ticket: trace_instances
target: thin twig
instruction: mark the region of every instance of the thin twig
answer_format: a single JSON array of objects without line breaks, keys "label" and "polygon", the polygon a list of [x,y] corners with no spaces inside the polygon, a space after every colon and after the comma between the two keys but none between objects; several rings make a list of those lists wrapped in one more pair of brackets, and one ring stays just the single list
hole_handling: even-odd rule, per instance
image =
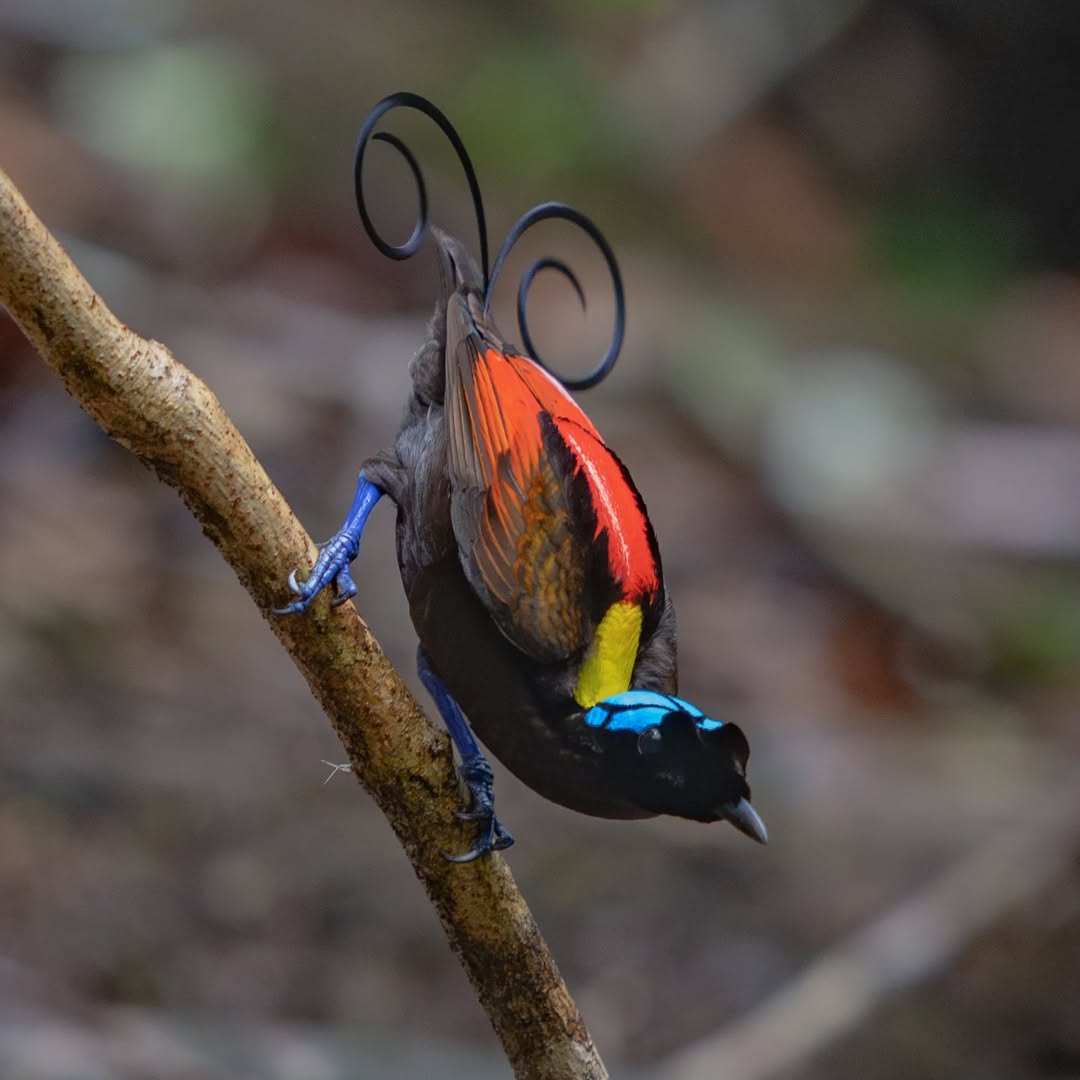
[{"label": "thin twig", "polygon": [[467,843],[452,815],[462,799],[446,737],[426,719],[351,603],[333,612],[322,598],[304,618],[277,619],[267,613],[280,600],[286,570],[313,558],[314,546],[209,388],[158,343],[139,337],[116,319],[26,203],[7,176],[0,171],[0,300],[50,367],[61,377],[68,391],[111,437],[134,453],[178,493],[256,602],[330,719],[345,748],[355,775],[386,815],[423,884],[518,1077],[597,1080],[608,1075],[504,860],[495,854],[465,866],[449,864],[441,853]]}]

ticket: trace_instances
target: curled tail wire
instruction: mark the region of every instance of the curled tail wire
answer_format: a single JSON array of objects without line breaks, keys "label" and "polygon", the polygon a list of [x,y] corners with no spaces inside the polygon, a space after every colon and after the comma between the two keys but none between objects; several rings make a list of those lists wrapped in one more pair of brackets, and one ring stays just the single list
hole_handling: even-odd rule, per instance
[{"label": "curled tail wire", "polygon": [[625,329],[625,301],[621,276],[614,253],[605,237],[591,219],[573,207],[559,202],[547,202],[531,208],[512,226],[497,254],[485,292],[484,303],[485,313],[490,309],[491,297],[500,272],[509,252],[526,231],[542,221],[556,219],[566,220],[585,231],[601,251],[611,276],[615,302],[615,320],[612,337],[604,357],[592,372],[575,380],[559,375],[540,359],[528,328],[527,317],[527,295],[534,278],[544,269],[554,269],[570,281],[584,309],[585,303],[584,292],[575,274],[563,261],[550,256],[536,258],[526,269],[519,284],[517,303],[518,323],[524,345],[530,356],[544,367],[569,389],[585,389],[597,385],[611,372],[621,350]]},{"label": "curled tail wire", "polygon": [[[427,193],[422,173],[414,155],[398,137],[386,132],[375,132],[375,128],[384,115],[397,107],[407,107],[417,110],[435,122],[450,141],[466,174],[476,214],[481,254],[481,263],[485,286],[489,279],[488,244],[485,215],[481,193],[473,165],[459,134],[442,111],[427,99],[414,93],[404,91],[389,95],[376,104],[367,117],[358,136],[354,167],[354,183],[357,206],[362,222],[369,237],[381,253],[395,260],[406,260],[418,251],[429,223]],[[365,150],[371,138],[385,142],[392,146],[406,159],[417,185],[419,200],[419,212],[411,235],[404,244],[394,245],[385,240],[376,228],[368,212],[363,192],[362,174]]]},{"label": "curled tail wire", "polygon": [[[512,226],[489,269],[487,228],[482,198],[475,170],[460,136],[443,112],[426,98],[404,90],[384,97],[368,114],[358,137],[354,168],[354,185],[358,211],[367,234],[380,253],[396,260],[406,260],[418,251],[429,225],[427,189],[418,162],[404,142],[391,133],[374,131],[380,120],[393,109],[404,106],[420,112],[437,124],[451,143],[466,174],[477,220],[484,289],[484,311],[488,312],[496,282],[509,252],[525,232],[544,220],[563,219],[582,229],[600,249],[611,276],[615,303],[614,329],[607,351],[595,370],[575,380],[558,374],[541,359],[527,324],[527,295],[536,276],[545,269],[555,270],[571,283],[584,309],[586,300],[579,279],[563,260],[545,255],[532,261],[522,275],[517,294],[517,320],[523,343],[530,357],[544,367],[568,389],[584,389],[597,385],[612,371],[621,349],[625,331],[625,298],[618,264],[609,243],[591,219],[573,207],[560,202],[545,202],[530,209]],[[366,206],[362,179],[365,150],[371,138],[388,143],[405,159],[417,186],[419,209],[410,237],[398,246],[387,241],[376,228]]]}]

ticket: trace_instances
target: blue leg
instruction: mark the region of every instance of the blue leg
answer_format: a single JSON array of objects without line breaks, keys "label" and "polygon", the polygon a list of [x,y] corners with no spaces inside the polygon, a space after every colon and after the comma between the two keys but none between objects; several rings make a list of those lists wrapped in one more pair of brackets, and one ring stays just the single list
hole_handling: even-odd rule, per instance
[{"label": "blue leg", "polygon": [[448,860],[456,862],[469,862],[486,853],[507,848],[513,843],[513,838],[498,821],[494,814],[493,774],[460,708],[441,680],[430,668],[424,650],[420,646],[417,653],[417,663],[420,679],[434,700],[461,758],[460,773],[468,788],[471,798],[471,810],[456,813],[461,820],[481,822],[481,831],[476,843],[470,850],[460,855],[445,855]]},{"label": "blue leg", "polygon": [[334,587],[333,606],[338,606],[356,593],[356,587],[350,575],[349,564],[358,554],[361,537],[367,519],[375,505],[384,494],[383,490],[368,480],[361,473],[353,502],[343,525],[329,541],[321,545],[317,562],[304,582],[298,583],[296,569],[288,577],[288,587],[299,599],[283,607],[273,609],[273,614],[282,615],[306,611],[319,592],[332,583]]}]

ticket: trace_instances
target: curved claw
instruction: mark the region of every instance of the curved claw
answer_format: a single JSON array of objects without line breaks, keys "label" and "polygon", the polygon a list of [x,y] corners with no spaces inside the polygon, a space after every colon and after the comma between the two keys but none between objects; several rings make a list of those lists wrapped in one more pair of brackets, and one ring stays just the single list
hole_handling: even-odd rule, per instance
[{"label": "curved claw", "polygon": [[285,615],[301,613],[309,607],[311,602],[311,598],[296,601],[281,607],[274,607],[270,609],[272,615]]},{"label": "curved claw", "polygon": [[514,844],[514,838],[492,814],[488,827],[474,846],[466,852],[457,855],[446,852],[442,852],[443,857],[448,861],[461,864],[471,862],[483,855],[496,851],[504,850]]},{"label": "curved claw", "polygon": [[441,853],[445,860],[459,864],[469,863],[486,853],[489,849],[483,846],[479,845],[464,853],[457,855],[444,851]]},{"label": "curved claw", "polygon": [[455,811],[455,818],[467,822],[482,822],[479,837],[473,847],[461,854],[442,853],[448,861],[459,863],[470,862],[487,853],[506,849],[514,843],[513,837],[500,823],[494,813],[493,778],[491,768],[483,757],[463,762],[460,773],[470,793],[472,808],[466,811]]},{"label": "curved claw", "polygon": [[338,573],[333,582],[335,594],[331,601],[331,607],[337,608],[346,602],[357,593],[357,587],[352,579],[348,563]]},{"label": "curved claw", "polygon": [[301,588],[297,580],[298,568],[294,568],[290,573],[287,579],[288,588],[295,594],[300,594]]}]

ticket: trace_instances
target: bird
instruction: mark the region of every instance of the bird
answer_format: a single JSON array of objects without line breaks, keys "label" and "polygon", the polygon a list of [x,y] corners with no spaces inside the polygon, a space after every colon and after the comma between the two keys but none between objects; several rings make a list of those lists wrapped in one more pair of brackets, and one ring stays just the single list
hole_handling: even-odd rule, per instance
[{"label": "bird", "polygon": [[[488,273],[486,227],[475,172],[456,131],[438,107],[418,95],[403,91],[379,101],[361,131],[355,167],[357,203],[368,234],[386,255],[409,257],[430,233],[439,267],[440,289],[427,340],[410,364],[411,385],[402,426],[393,444],[362,464],[355,497],[341,529],[322,547],[314,567],[302,582],[294,568],[287,581],[295,599],[274,611],[281,615],[303,613],[324,589],[338,605],[357,592],[350,572],[368,516],[384,495],[397,506],[396,545],[399,569],[418,641],[417,668],[457,748],[470,808],[457,816],[476,824],[476,840],[468,850],[446,857],[464,863],[514,842],[495,814],[492,772],[480,743],[531,789],[557,804],[585,814],[612,819],[640,819],[667,814],[702,822],[726,821],[758,843],[767,843],[767,829],[749,800],[747,738],[735,723],[714,719],[677,695],[677,632],[673,603],[664,581],[659,546],[642,497],[627,469],[568,390],[596,383],[610,370],[622,341],[624,310],[621,280],[612,250],[591,220],[563,203],[543,203],[518,219]],[[536,260],[524,275],[518,298],[522,350],[504,340],[490,312],[491,292],[507,252],[526,229],[549,218],[565,218],[587,230],[605,255],[616,292],[616,332],[603,364],[585,380],[561,380],[538,361],[525,316],[526,295],[535,273],[552,268],[568,279],[584,302],[580,283],[565,262],[551,257]],[[448,134],[466,171],[477,212],[482,266],[460,241],[426,221],[426,191],[417,161],[397,136],[373,129],[386,112],[404,105],[426,114]],[[392,246],[377,233],[365,206],[361,176],[364,150],[373,134],[402,153],[419,186],[421,215],[407,244]]]}]

